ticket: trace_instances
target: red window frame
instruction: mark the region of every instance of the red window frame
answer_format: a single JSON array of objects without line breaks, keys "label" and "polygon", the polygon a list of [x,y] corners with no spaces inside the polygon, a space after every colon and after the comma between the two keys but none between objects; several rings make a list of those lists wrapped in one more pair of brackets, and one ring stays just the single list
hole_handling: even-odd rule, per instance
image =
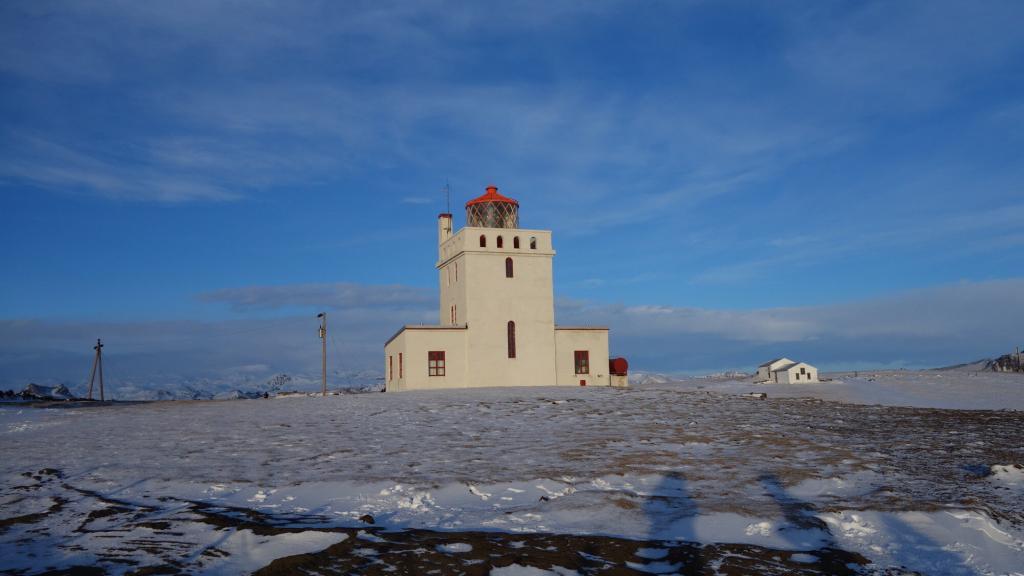
[{"label": "red window frame", "polygon": [[574,362],[575,374],[589,374],[589,351],[585,350],[580,351],[574,351]]},{"label": "red window frame", "polygon": [[446,369],[445,362],[445,351],[428,351],[428,376],[445,376]]},{"label": "red window frame", "polygon": [[507,325],[508,353],[508,358],[512,359],[516,358],[516,329],[514,321],[509,321]]}]

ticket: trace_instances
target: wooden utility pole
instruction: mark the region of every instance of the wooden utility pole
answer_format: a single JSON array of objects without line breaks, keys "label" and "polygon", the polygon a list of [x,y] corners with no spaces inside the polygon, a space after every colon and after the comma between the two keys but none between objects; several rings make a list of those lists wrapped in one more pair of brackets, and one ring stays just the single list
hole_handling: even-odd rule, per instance
[{"label": "wooden utility pole", "polygon": [[322,394],[325,398],[327,394],[326,347],[327,315],[325,311],[316,316],[321,319],[321,325],[319,331],[319,335],[322,342]]},{"label": "wooden utility pole", "polygon": [[100,339],[97,339],[97,343],[94,347],[95,352],[94,361],[92,367],[88,391],[88,399],[93,399],[93,387],[98,367],[99,373],[100,391],[101,401],[105,401],[103,379],[102,356],[102,351],[103,345]]}]

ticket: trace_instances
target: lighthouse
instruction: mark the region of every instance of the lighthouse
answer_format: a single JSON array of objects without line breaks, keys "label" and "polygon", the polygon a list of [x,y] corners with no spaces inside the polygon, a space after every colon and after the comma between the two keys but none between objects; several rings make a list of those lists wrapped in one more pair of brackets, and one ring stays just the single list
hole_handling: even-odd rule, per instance
[{"label": "lighthouse", "polygon": [[484,194],[466,203],[466,225],[455,234],[452,213],[438,215],[438,257],[436,265],[440,290],[439,321],[436,325],[405,325],[385,343],[385,378],[387,391],[495,386],[610,385],[607,327],[592,326],[556,326],[554,316],[553,269],[554,252],[551,231],[519,228],[519,203],[490,185]]}]

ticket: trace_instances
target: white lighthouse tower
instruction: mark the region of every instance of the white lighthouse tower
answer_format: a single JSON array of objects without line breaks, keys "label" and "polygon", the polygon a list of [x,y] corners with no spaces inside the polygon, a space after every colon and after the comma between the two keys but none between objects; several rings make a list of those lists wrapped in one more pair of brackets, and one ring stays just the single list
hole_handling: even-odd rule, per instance
[{"label": "white lighthouse tower", "polygon": [[608,329],[604,327],[555,327],[552,266],[554,254],[550,231],[519,229],[519,202],[498,193],[497,187],[489,186],[485,194],[466,203],[466,226],[454,235],[452,214],[441,214],[438,218],[439,257],[436,264],[440,286],[440,322],[436,325],[406,325],[385,344],[386,390],[393,391],[438,388],[492,386],[610,385],[608,355]]}]

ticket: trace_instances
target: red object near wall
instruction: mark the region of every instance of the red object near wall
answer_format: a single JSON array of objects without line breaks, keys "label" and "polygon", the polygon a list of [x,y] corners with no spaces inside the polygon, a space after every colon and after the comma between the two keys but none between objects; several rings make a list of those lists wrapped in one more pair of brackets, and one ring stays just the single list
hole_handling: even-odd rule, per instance
[{"label": "red object near wall", "polygon": [[628,362],[625,358],[619,357],[617,358],[609,359],[609,372],[613,375],[623,376],[628,374]]}]

